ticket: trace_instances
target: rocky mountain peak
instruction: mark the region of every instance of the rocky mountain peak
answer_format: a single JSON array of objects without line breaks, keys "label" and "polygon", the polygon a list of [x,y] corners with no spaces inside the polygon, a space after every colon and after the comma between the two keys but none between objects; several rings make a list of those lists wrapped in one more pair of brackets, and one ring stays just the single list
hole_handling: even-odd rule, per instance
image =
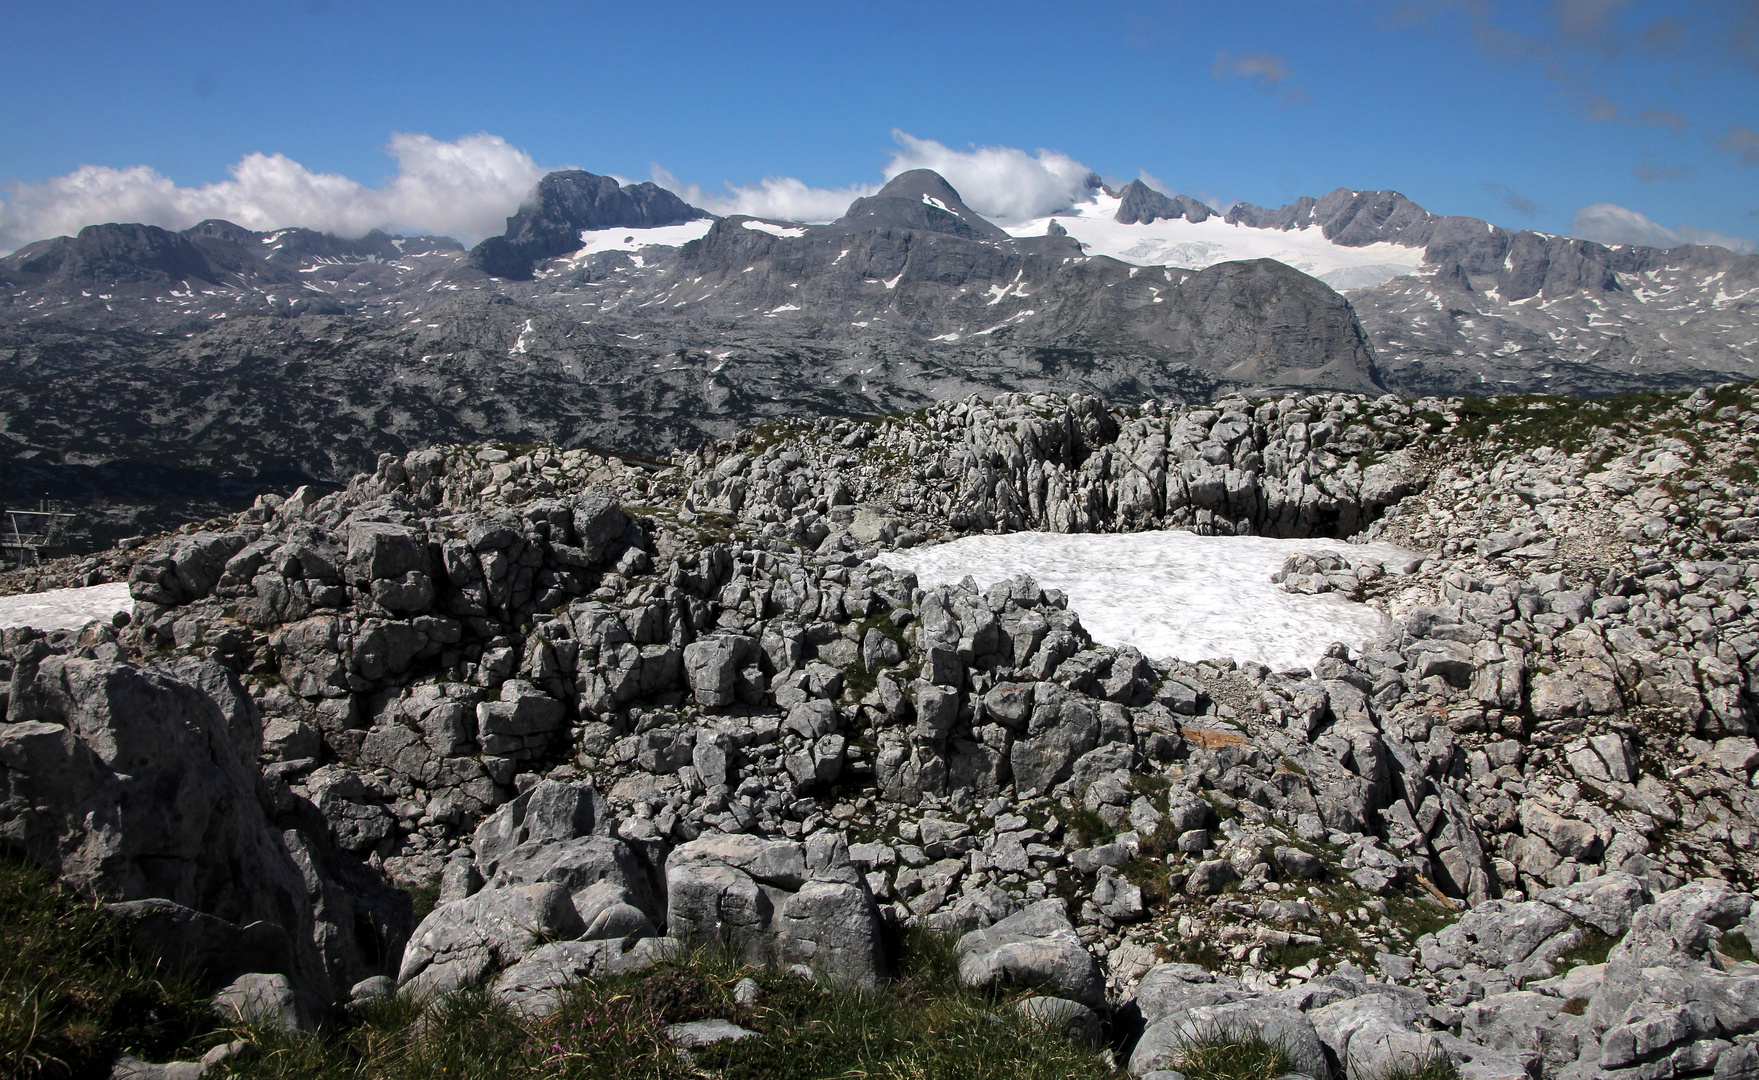
[{"label": "rocky mountain peak", "polygon": [[1241,202],[1230,208],[1225,218],[1229,223],[1287,231],[1319,226],[1327,239],[1344,246],[1357,247],[1379,242],[1389,242],[1411,247],[1427,246],[1439,219],[1399,192],[1387,190],[1363,191],[1340,187],[1320,198],[1303,197],[1276,210]]},{"label": "rocky mountain peak", "polygon": [[0,276],[25,283],[75,285],[152,282],[192,278],[213,281],[215,272],[201,251],[186,236],[155,226],[132,223],[111,223],[84,227],[76,237],[59,237],[26,246],[0,262]]},{"label": "rocky mountain peak", "polygon": [[580,231],[622,227],[647,228],[712,217],[707,212],[688,204],[673,193],[650,182],[620,185],[615,178],[578,170],[551,172],[540,181],[529,200],[508,220],[505,234],[484,241],[471,251],[471,263],[493,276],[521,280],[530,279],[535,261],[577,251],[581,248]]},{"label": "rocky mountain peak", "polygon": [[1200,223],[1220,213],[1203,203],[1184,195],[1168,196],[1151,188],[1139,180],[1134,180],[1118,193],[1122,200],[1114,219],[1122,224],[1149,224],[1156,220],[1172,220],[1183,219],[1192,223]]},{"label": "rocky mountain peak", "polygon": [[899,228],[941,232],[976,239],[1007,239],[1008,234],[969,208],[956,190],[936,171],[916,168],[893,177],[876,195],[855,200],[838,224],[851,229]]}]

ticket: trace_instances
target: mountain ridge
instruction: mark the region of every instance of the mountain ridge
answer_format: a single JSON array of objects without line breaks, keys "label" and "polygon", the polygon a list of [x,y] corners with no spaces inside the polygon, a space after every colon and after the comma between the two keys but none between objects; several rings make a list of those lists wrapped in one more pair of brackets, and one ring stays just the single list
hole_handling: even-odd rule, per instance
[{"label": "mountain ridge", "polygon": [[[0,258],[0,383],[13,406],[0,417],[0,500],[59,494],[121,504],[138,494],[127,477],[153,475],[155,505],[186,505],[275,476],[336,483],[386,452],[405,453],[434,441],[547,441],[655,454],[789,415],[875,415],[976,393],[1081,391],[1120,403],[1203,400],[1235,389],[1425,393],[1551,389],[1578,395],[1723,382],[1750,362],[1739,350],[1756,320],[1739,287],[1759,260],[1712,252],[1613,249],[1534,234],[1511,234],[1498,267],[1468,245],[1447,266],[1414,261],[1464,229],[1495,238],[1494,226],[1432,216],[1396,193],[1340,191],[1273,212],[1287,231],[1243,224],[1257,209],[1230,208],[1234,223],[1196,200],[1133,183],[1076,213],[1008,232],[972,211],[944,176],[904,173],[827,225],[710,215],[657,188],[576,171],[547,177],[501,235],[468,251],[449,238],[335,237],[299,228],[260,233],[218,220],[177,232],[139,225],[99,225]],[[1356,265],[1402,251],[1405,264],[1360,271],[1379,284],[1339,292],[1285,261],[1225,246],[1246,239],[1271,252],[1283,239]],[[1129,252],[1136,238],[1163,235],[1209,252],[1188,268]],[[159,511],[141,504],[121,517],[144,521]],[[513,277],[486,272],[504,257]]]}]

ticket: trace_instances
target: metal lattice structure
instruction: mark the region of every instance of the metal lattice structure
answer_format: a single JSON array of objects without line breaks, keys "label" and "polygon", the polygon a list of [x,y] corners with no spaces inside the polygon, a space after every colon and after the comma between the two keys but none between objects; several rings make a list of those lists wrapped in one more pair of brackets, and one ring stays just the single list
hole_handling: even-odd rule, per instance
[{"label": "metal lattice structure", "polygon": [[0,529],[0,565],[37,565],[45,559],[67,554],[74,550],[76,542],[75,514],[64,509],[60,502],[42,499],[36,509],[0,508],[5,517],[4,529]]}]

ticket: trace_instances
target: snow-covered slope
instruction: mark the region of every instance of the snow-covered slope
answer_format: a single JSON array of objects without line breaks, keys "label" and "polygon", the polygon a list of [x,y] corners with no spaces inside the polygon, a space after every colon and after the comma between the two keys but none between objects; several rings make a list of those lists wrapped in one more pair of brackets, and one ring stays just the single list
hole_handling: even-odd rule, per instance
[{"label": "snow-covered slope", "polygon": [[677,247],[704,236],[715,223],[711,217],[675,224],[646,228],[618,228],[582,231],[578,234],[584,246],[567,258],[574,262],[583,261],[598,253],[609,251],[634,252],[650,246]]},{"label": "snow-covered slope", "polygon": [[1422,264],[1425,250],[1386,242],[1351,248],[1330,242],[1319,227],[1287,230],[1258,228],[1225,222],[1219,215],[1197,224],[1181,219],[1153,221],[1147,224],[1124,224],[1115,220],[1122,199],[1100,191],[1092,201],[1079,203],[1068,212],[1004,227],[1017,237],[1043,235],[1054,219],[1092,255],[1104,255],[1139,265],[1163,265],[1199,269],[1221,262],[1265,258],[1275,259],[1328,283],[1340,290],[1375,286],[1396,277],[1415,273]]},{"label": "snow-covered slope", "polygon": [[109,621],[118,613],[130,610],[133,604],[127,583],[112,583],[80,588],[60,589],[36,593],[0,597],[0,628],[30,627],[46,631],[82,628],[93,620]]},{"label": "snow-covered slope", "polygon": [[1019,573],[1030,574],[1042,587],[1061,589],[1096,641],[1115,646],[1131,645],[1150,657],[1193,661],[1223,657],[1259,662],[1278,670],[1312,665],[1332,641],[1358,648],[1385,631],[1386,618],[1378,609],[1334,596],[1287,593],[1269,580],[1290,553],[1328,551],[1378,559],[1394,568],[1413,561],[1414,553],[1386,544],[1352,545],[1337,540],[1202,536],[1180,531],[1152,531],[1132,534],[1074,534],[1022,533],[965,537],[946,544],[884,553],[877,561],[916,573],[924,586],[957,583],[969,573],[984,587]]}]

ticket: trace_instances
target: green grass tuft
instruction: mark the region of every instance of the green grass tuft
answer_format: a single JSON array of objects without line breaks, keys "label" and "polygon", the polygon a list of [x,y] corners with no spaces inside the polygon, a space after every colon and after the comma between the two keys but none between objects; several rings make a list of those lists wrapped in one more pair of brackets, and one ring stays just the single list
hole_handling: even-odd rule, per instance
[{"label": "green grass tuft", "polygon": [[1437,1052],[1422,1059],[1393,1065],[1379,1072],[1372,1080],[1460,1080],[1459,1068],[1446,1053]]},{"label": "green grass tuft", "polygon": [[[895,980],[871,992],[830,987],[784,974],[745,969],[729,954],[707,951],[645,972],[582,982],[564,992],[561,1011],[539,1022],[520,1018],[480,990],[443,998],[426,1012],[399,999],[377,1004],[347,1027],[322,1034],[289,1036],[272,1029],[251,1032],[259,1050],[237,1066],[237,1075],[265,1080],[682,1080],[709,1075],[735,1080],[813,1080],[852,1077],[1061,1080],[1104,1080],[1114,1075],[1093,1052],[1032,1024],[1004,1020],[1013,997],[960,986],[953,938],[917,930],[901,943]],[[757,1033],[755,1037],[708,1047],[684,1059],[665,1034],[666,1024],[721,1017]],[[763,995],[752,1009],[736,1006],[732,988],[747,975],[757,980]]]},{"label": "green grass tuft", "polygon": [[1559,957],[1559,967],[1604,964],[1612,947],[1616,944],[1618,939],[1610,937],[1591,927],[1578,927],[1580,939],[1577,945]]},{"label": "green grass tuft", "polygon": [[1736,962],[1753,962],[1755,958],[1751,942],[1742,931],[1731,931],[1723,934],[1718,945],[1718,951]]},{"label": "green grass tuft", "polygon": [[1219,1028],[1190,1037],[1179,1044],[1174,1053],[1176,1068],[1190,1080],[1276,1080],[1290,1071],[1289,1057],[1283,1046],[1256,1033],[1225,1028]]},{"label": "green grass tuft", "polygon": [[112,1058],[125,1051],[149,1060],[166,1060],[182,1052],[198,1053],[218,1040],[216,1019],[200,986],[192,979],[145,964],[133,957],[124,927],[100,906],[56,884],[50,874],[7,854],[0,857],[0,1074],[19,1078],[107,1076]]},{"label": "green grass tuft", "polygon": [[1084,846],[1095,846],[1110,842],[1116,835],[1116,830],[1106,825],[1103,819],[1096,813],[1079,804],[1062,812],[1061,816],[1066,830],[1076,834]]}]

